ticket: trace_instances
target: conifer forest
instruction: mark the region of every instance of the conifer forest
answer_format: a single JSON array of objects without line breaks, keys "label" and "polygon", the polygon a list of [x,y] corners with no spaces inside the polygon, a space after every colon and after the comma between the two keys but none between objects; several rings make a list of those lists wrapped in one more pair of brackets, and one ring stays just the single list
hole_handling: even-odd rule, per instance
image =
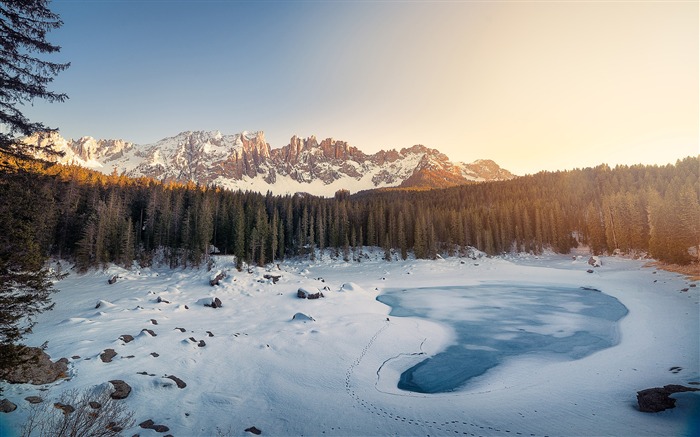
[{"label": "conifer forest", "polygon": [[200,266],[212,253],[235,254],[240,267],[243,262],[262,265],[291,256],[335,256],[350,261],[361,261],[363,246],[382,247],[387,260],[406,258],[411,251],[417,259],[465,253],[470,246],[492,255],[508,252],[540,253],[546,249],[565,254],[582,244],[589,247],[592,253],[647,255],[665,262],[683,264],[695,261],[700,244],[699,157],[689,157],[667,166],[609,166],[552,172],[543,172],[500,182],[476,183],[447,189],[419,191],[388,189],[355,193],[340,191],[331,199],[299,193],[285,196],[226,190],[217,187],[175,183],[142,178],[134,179],[114,174],[108,176],[76,166],[66,166],[3,156],[0,177],[0,220],[4,247],[21,247],[25,253],[11,255],[40,260],[50,256],[72,261],[82,271],[112,263],[129,267],[135,261],[144,266],[160,261],[173,267]]}]

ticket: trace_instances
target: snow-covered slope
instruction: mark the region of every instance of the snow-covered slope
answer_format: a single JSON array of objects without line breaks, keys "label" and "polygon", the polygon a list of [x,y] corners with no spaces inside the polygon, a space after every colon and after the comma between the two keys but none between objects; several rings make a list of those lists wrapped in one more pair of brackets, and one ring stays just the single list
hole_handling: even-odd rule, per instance
[{"label": "snow-covered slope", "polygon": [[[56,284],[55,310],[42,314],[27,343],[34,347],[48,341],[46,351],[54,359],[69,358],[69,378],[44,386],[3,384],[4,396],[19,406],[15,412],[0,415],[0,435],[14,437],[30,411],[28,396],[41,396],[51,403],[65,390],[110,387],[109,380],[123,380],[134,389],[124,403],[135,412],[136,424],[151,419],[177,436],[253,435],[244,431],[254,426],[265,435],[352,436],[356,435],[599,436],[697,435],[700,392],[679,394],[676,408],[659,413],[642,413],[635,408],[637,390],[669,384],[691,384],[699,382],[698,289],[676,274],[642,267],[642,261],[607,258],[589,275],[587,257],[461,258],[383,262],[379,252],[354,263],[338,260],[290,261],[238,273],[231,258],[217,257],[213,270],[116,269],[71,275]],[[531,306],[527,295],[518,295],[519,284],[601,291],[619,300],[630,312],[615,324],[616,345],[574,360],[554,353],[534,353],[515,356],[494,367],[468,385],[447,393],[423,394],[397,389],[400,372],[456,343],[451,326],[430,318],[389,315],[390,308],[375,299],[387,289],[407,291],[428,286],[437,294],[492,283],[512,285],[507,294],[480,293],[472,310],[461,313],[462,319],[477,323],[486,312],[494,313],[508,301],[521,299],[523,309]],[[575,339],[580,317],[598,310],[575,302],[546,306],[526,317],[534,323],[528,326],[522,318],[505,320],[513,336],[525,328],[544,334],[552,325],[564,327],[548,333],[554,337]],[[315,300],[297,299],[297,289],[322,290],[325,297]],[[434,312],[451,313],[450,300],[426,302]],[[210,276],[219,269],[229,273],[218,286],[209,286]],[[125,430],[124,435],[161,435],[136,427]],[[117,354],[110,363],[102,362],[100,354],[111,347]],[[167,377],[172,374],[187,384],[181,389]],[[205,307],[215,296],[223,303],[220,308]],[[465,345],[474,350],[490,349],[494,344]],[[111,275],[120,275],[115,285],[106,284]],[[134,336],[133,342],[123,341],[124,334]],[[281,275],[276,284],[270,275]],[[507,331],[500,340],[508,341]]]},{"label": "snow-covered slope", "polygon": [[77,140],[66,140],[57,133],[40,133],[23,139],[26,143],[50,147],[65,154],[62,158],[39,156],[64,163],[85,166],[107,173],[115,172],[135,177],[142,176],[183,182],[194,181],[203,184],[215,184],[228,188],[287,194],[298,192],[308,192],[316,195],[331,196],[339,189],[346,189],[352,192],[383,187],[446,187],[473,181],[486,181],[510,179],[513,175],[490,160],[480,160],[470,164],[450,162],[448,157],[436,150],[419,145],[399,150],[380,151],[370,156],[343,141],[330,138],[319,141],[313,136],[304,139],[294,136],[286,147],[271,149],[262,132],[223,135],[219,132],[191,132],[187,131],[159,141],[155,144],[137,145],[120,140],[96,140],[87,136]]}]

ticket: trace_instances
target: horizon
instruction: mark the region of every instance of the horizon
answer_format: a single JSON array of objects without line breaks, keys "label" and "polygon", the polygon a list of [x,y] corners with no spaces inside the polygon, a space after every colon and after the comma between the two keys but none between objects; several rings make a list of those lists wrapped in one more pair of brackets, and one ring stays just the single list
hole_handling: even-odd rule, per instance
[{"label": "horizon", "polygon": [[[674,165],[679,161],[689,158],[700,157],[700,150],[698,153],[685,156],[681,156],[674,159],[669,158],[668,162],[661,162],[647,163],[639,162],[617,163],[599,162],[584,166],[575,166],[568,168],[552,169],[542,169],[531,172],[520,174],[512,171],[491,158],[477,158],[471,161],[457,161],[445,153],[452,163],[463,162],[467,164],[479,161],[490,160],[496,162],[502,169],[510,171],[516,177],[532,175],[542,172],[568,171],[589,168],[594,168],[604,164],[613,167],[618,165],[627,166],[643,165],[648,166],[657,166]],[[173,135],[169,135],[151,143],[138,143],[131,141],[127,138],[96,138],[89,135],[85,135],[80,137],[66,137],[59,131],[56,132],[63,138],[69,141],[76,141],[82,138],[87,137],[92,138],[97,141],[102,140],[122,140],[135,146],[150,146],[162,141],[190,132],[203,132],[212,133],[217,132],[224,136],[229,136],[242,135],[246,133],[262,133],[265,138],[270,150],[280,149],[289,146],[289,140],[283,146],[276,146],[267,141],[267,136],[265,131],[252,131],[226,132],[216,129],[210,131],[196,130],[185,130]],[[361,152],[371,156],[383,150],[384,151],[408,149],[414,146],[421,146],[436,150],[441,153],[444,153],[441,149],[420,144],[414,144],[409,146],[393,148],[388,148],[369,152],[348,142],[348,146],[357,148]],[[312,134],[307,136],[293,135],[289,137],[290,139],[295,136],[303,140],[315,137],[319,143],[328,138],[337,141],[345,141],[344,139],[331,137],[321,137]]]},{"label": "horizon", "polygon": [[340,139],[368,154],[420,144],[446,154],[454,163],[490,159],[517,175],[600,165],[663,165],[698,154],[698,2],[568,3],[510,2],[506,3],[298,2],[266,3],[219,1],[142,2],[62,0],[49,6],[63,18],[64,26],[48,34],[48,40],[63,47],[52,59],[73,64],[49,88],[69,95],[66,103],[35,102],[25,110],[29,118],[58,129],[65,138],[123,139],[138,144],[150,144],[184,131],[220,131],[225,134],[263,131],[271,148],[284,147],[292,136]]}]

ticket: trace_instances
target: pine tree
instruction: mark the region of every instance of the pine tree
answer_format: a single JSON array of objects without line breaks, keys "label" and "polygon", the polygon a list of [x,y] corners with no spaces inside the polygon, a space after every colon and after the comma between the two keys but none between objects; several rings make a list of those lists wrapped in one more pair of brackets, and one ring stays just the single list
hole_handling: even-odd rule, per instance
[{"label": "pine tree", "polygon": [[10,174],[4,173],[0,179],[0,372],[20,363],[23,347],[17,344],[24,336],[29,333],[36,322],[35,315],[51,309],[50,294],[54,291],[49,271],[46,266],[47,243],[46,238],[50,234],[53,206],[51,197],[45,192],[33,175],[22,172]]},{"label": "pine tree", "polygon": [[27,135],[48,129],[42,124],[30,121],[17,107],[37,99],[42,99],[52,102],[63,102],[67,95],[50,91],[46,87],[58,73],[68,68],[69,63],[56,63],[43,60],[32,55],[36,53],[47,54],[59,52],[61,47],[49,43],[45,38],[48,32],[59,27],[63,24],[59,16],[48,8],[49,0],[25,0],[21,1],[0,1],[0,60],[0,122],[8,131],[0,131],[0,151],[25,156],[29,154],[26,145],[19,146],[14,138],[16,134]]}]

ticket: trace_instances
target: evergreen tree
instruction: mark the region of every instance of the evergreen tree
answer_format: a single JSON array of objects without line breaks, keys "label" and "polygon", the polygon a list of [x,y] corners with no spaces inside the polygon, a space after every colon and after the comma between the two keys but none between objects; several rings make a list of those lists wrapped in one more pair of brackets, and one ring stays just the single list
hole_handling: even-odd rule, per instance
[{"label": "evergreen tree", "polygon": [[29,333],[36,322],[36,315],[51,308],[50,295],[54,290],[46,263],[48,248],[46,237],[50,234],[53,206],[52,200],[32,174],[21,171],[13,174],[4,173],[0,179],[0,371],[7,369],[20,363],[23,346],[18,344],[25,334]]},{"label": "evergreen tree", "polygon": [[0,123],[8,130],[0,132],[0,151],[20,155],[27,155],[27,146],[17,146],[15,134],[27,135],[48,129],[42,124],[30,121],[17,107],[37,99],[43,99],[50,102],[63,101],[67,98],[66,94],[51,92],[47,87],[58,73],[68,68],[69,64],[45,61],[33,55],[34,53],[47,54],[59,52],[61,48],[46,41],[47,32],[59,28],[63,24],[59,16],[48,8],[49,0],[24,0],[20,1],[0,1],[0,60]]}]

